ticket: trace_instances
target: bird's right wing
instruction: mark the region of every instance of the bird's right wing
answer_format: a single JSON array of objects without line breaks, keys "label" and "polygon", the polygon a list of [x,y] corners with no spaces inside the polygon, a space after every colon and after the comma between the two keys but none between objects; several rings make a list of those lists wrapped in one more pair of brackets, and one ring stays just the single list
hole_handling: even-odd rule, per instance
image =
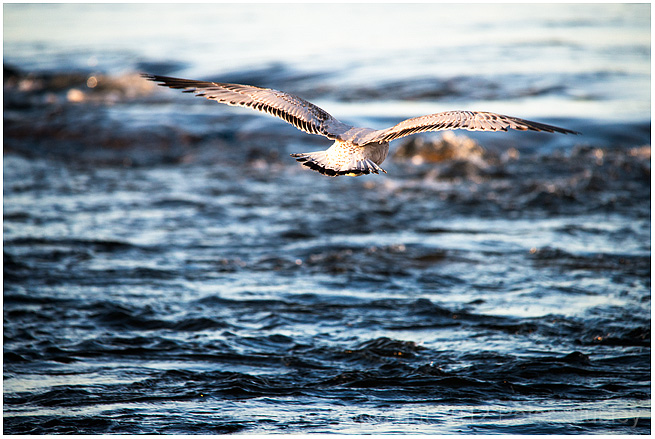
[{"label": "bird's right wing", "polygon": [[407,119],[390,128],[372,132],[361,141],[365,143],[380,142],[386,142],[416,133],[434,131],[458,129],[464,129],[472,131],[506,131],[510,129],[525,131],[525,130],[542,131],[551,133],[556,132],[567,134],[580,134],[574,131],[554,126],[513,117],[494,113],[474,111],[449,111]]},{"label": "bird's right wing", "polygon": [[299,97],[283,92],[271,89],[239,84],[219,83],[192,80],[147,74],[143,74],[142,77],[173,89],[181,89],[187,93],[192,93],[227,105],[245,107],[267,113],[280,118],[306,133],[321,135],[334,140],[352,127],[339,121],[319,107]]}]

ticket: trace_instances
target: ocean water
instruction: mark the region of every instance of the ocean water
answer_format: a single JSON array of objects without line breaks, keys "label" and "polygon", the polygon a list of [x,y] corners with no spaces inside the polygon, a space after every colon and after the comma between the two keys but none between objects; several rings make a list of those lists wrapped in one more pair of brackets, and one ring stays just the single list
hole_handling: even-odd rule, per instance
[{"label": "ocean water", "polygon": [[[350,5],[4,4],[3,297],[4,332],[3,429],[4,434],[275,433],[650,434],[650,328],[651,305],[650,4]],[[303,133],[277,119],[157,87],[139,76],[140,72],[271,87],[295,93],[351,124],[383,129],[409,117],[453,109],[487,110],[554,124],[582,132],[576,136],[526,132],[429,134],[394,141],[384,175],[328,178],[299,166],[288,154],[327,148],[331,141]]]}]

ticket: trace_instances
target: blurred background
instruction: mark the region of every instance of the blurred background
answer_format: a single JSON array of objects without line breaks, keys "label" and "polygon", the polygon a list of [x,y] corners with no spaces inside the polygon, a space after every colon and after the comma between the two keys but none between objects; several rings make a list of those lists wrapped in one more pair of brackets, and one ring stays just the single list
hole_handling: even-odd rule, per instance
[{"label": "blurred background", "polygon": [[[3,53],[4,433],[393,433],[650,433],[650,273],[651,6],[643,4],[3,4]],[[164,89],[139,77],[140,73],[255,85],[283,90],[312,101],[340,120],[358,126],[385,128],[406,118],[448,110],[484,110],[549,123],[582,132],[577,136],[531,133],[432,133],[394,141],[382,176],[327,178],[301,167],[287,154],[328,148],[330,140],[302,133],[277,118]]]}]

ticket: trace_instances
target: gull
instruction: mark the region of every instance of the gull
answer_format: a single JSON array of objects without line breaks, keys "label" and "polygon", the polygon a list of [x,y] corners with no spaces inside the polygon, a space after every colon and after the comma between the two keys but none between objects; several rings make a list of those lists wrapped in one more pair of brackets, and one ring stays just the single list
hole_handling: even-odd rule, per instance
[{"label": "gull", "polygon": [[416,117],[405,120],[389,128],[380,130],[352,126],[338,120],[319,107],[301,98],[288,93],[272,89],[246,85],[193,80],[148,74],[142,74],[143,78],[173,89],[181,89],[186,93],[194,93],[199,96],[232,106],[246,107],[275,116],[284,120],[304,132],[324,136],[335,142],[328,150],[290,154],[301,164],[324,175],[333,177],[341,175],[356,176],[371,174],[387,173],[380,166],[387,157],[390,141],[418,133],[445,130],[463,129],[473,131],[506,131],[510,129],[525,131],[529,130],[551,133],[580,134],[574,131],[546,124],[494,113],[478,111],[449,111]]}]

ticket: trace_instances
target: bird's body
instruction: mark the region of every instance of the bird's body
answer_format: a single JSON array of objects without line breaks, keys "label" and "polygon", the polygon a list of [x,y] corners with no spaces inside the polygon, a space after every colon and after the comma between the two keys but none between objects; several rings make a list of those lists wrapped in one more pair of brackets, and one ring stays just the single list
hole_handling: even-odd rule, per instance
[{"label": "bird's body", "polygon": [[381,130],[351,126],[338,120],[317,106],[299,97],[276,90],[246,85],[199,81],[145,74],[144,78],[174,89],[178,89],[229,105],[247,107],[273,115],[284,120],[305,132],[324,136],[335,142],[328,150],[305,153],[291,154],[296,160],[309,168],[328,176],[349,175],[354,176],[385,172],[380,166],[386,158],[389,150],[389,141],[420,132],[456,129],[464,129],[474,131],[507,131],[507,129],[541,131],[552,133],[579,134],[574,131],[523,119],[486,112],[472,111],[452,111],[417,117],[405,120],[389,128]]}]

